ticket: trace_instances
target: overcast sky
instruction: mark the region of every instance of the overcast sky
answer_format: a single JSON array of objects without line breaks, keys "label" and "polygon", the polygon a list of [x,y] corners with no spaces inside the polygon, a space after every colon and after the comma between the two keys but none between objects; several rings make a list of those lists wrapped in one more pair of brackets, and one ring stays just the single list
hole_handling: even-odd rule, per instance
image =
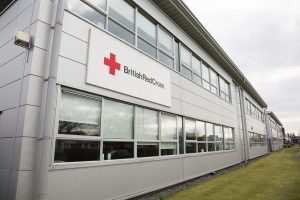
[{"label": "overcast sky", "polygon": [[283,124],[287,132],[300,132],[300,0],[208,0],[184,0],[185,2],[195,15],[240,69],[268,104],[268,110],[273,111]]}]

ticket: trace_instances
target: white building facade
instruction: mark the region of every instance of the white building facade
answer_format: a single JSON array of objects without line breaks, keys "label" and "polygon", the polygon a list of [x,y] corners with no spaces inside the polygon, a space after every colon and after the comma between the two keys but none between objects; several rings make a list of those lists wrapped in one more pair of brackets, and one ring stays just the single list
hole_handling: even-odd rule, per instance
[{"label": "white building facade", "polygon": [[[282,125],[278,119],[266,114],[267,105],[246,78],[181,0],[176,1],[140,0],[125,1],[121,0],[8,0],[0,5],[0,135],[0,199],[43,199],[47,200],[62,199],[128,199],[216,171],[254,158],[282,148],[279,131]],[[30,37],[30,45],[27,49],[14,44],[16,30],[27,33]],[[268,124],[271,119],[278,124],[272,131]],[[270,150],[267,141],[272,137],[273,142]],[[273,135],[275,128],[277,136]]]}]

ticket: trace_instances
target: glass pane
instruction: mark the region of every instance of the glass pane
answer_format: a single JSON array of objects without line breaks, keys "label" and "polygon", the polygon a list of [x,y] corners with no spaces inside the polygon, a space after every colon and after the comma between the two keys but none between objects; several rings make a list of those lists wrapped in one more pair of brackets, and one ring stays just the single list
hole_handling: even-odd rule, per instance
[{"label": "glass pane", "polygon": [[99,160],[100,158],[100,142],[98,141],[86,141],[66,140],[56,140],[55,147],[55,151],[54,162],[58,163],[61,162],[69,162],[88,161],[92,161]]},{"label": "glass pane", "polygon": [[198,153],[202,152],[206,152],[206,143],[198,143]]},{"label": "glass pane", "polygon": [[210,141],[214,141],[214,135],[213,124],[209,123],[206,123],[206,128],[207,140]]},{"label": "glass pane", "polygon": [[187,77],[187,78],[192,79],[192,71],[188,68],[186,68],[186,67],[182,65],[182,74]]},{"label": "glass pane", "polygon": [[210,90],[210,85],[207,81],[203,80],[203,87],[208,90]]},{"label": "glass pane", "polygon": [[175,42],[175,59],[176,71],[180,72],[180,67],[179,52],[179,44],[176,40]]},{"label": "glass pane", "polygon": [[147,157],[158,156],[159,154],[159,147],[158,143],[143,143],[139,142],[137,145],[137,157]]},{"label": "glass pane", "polygon": [[173,55],[173,37],[172,37],[164,31],[161,29],[159,29],[158,32],[159,43],[159,47],[167,52],[172,55]]},{"label": "glass pane", "polygon": [[164,140],[176,140],[177,138],[177,136],[176,129],[177,131],[176,122],[177,121],[176,116],[172,115],[168,115],[163,113],[161,115],[161,139]]},{"label": "glass pane", "polygon": [[196,125],[197,139],[199,141],[206,141],[205,127],[205,123],[200,121],[196,121]]},{"label": "glass pane", "polygon": [[186,140],[196,140],[196,121],[194,120],[185,119],[185,126]]},{"label": "glass pane", "polygon": [[186,143],[186,151],[187,155],[189,153],[196,153],[196,143]]},{"label": "glass pane", "polygon": [[139,12],[137,15],[137,19],[138,35],[142,37],[147,41],[152,44],[156,46],[156,27],[154,23],[153,23],[141,14]]},{"label": "glass pane", "polygon": [[173,59],[168,56],[164,53],[160,51],[159,52],[159,60],[166,65],[172,68],[173,68],[174,64],[173,66]]},{"label": "glass pane", "polygon": [[218,93],[218,92],[217,88],[211,85],[211,92],[217,95]]},{"label": "glass pane", "polygon": [[134,19],[135,11],[133,7],[128,4],[124,1],[118,0],[110,0],[109,3],[109,16],[116,20],[129,29],[133,31],[134,31]]},{"label": "glass pane", "polygon": [[177,129],[179,137],[179,152],[180,154],[184,154],[184,142],[183,127],[183,118],[179,116],[177,116]]},{"label": "glass pane", "polygon": [[220,90],[223,92],[225,92],[225,80],[223,78],[219,77],[220,85]]},{"label": "glass pane", "polygon": [[124,39],[124,40],[133,45],[135,40],[134,36],[135,35],[118,24],[111,20],[108,20],[108,31],[114,34],[120,38]]},{"label": "glass pane", "polygon": [[169,143],[164,142],[162,143],[161,144],[161,154],[162,156],[167,155],[176,155],[177,153],[177,147],[176,143],[167,142]]},{"label": "glass pane", "polygon": [[82,135],[95,136],[100,135],[100,110],[101,108],[100,101],[95,100],[74,95],[63,93],[61,99],[60,103],[59,122],[59,129],[58,133],[63,134]]},{"label": "glass pane", "polygon": [[210,76],[211,84],[215,86],[216,87],[218,87],[218,77],[216,72],[211,69],[210,70]]},{"label": "glass pane", "polygon": [[86,0],[97,7],[103,9],[101,10],[106,10],[106,0]]},{"label": "glass pane", "polygon": [[223,137],[222,126],[218,126],[216,125],[214,126],[215,130],[215,141],[223,141]]},{"label": "glass pane", "polygon": [[202,78],[208,82],[209,82],[209,69],[203,62],[202,64]]},{"label": "glass pane", "polygon": [[137,138],[140,140],[158,140],[158,112],[156,111],[145,109],[138,107],[136,113],[138,114],[136,115],[137,125],[136,124],[137,132]]},{"label": "glass pane", "polygon": [[215,151],[215,143],[208,143],[208,152],[213,151]]},{"label": "glass pane", "polygon": [[201,77],[194,73],[193,74],[193,81],[198,84],[201,85]]},{"label": "glass pane", "polygon": [[104,140],[103,145],[103,150],[104,158],[105,160],[124,159],[129,158],[133,158],[134,154],[134,143],[132,142],[105,142]]},{"label": "glass pane", "polygon": [[188,66],[191,66],[192,64],[192,53],[182,46],[181,47],[181,53],[180,51],[181,55],[181,62]]},{"label": "glass pane", "polygon": [[[230,143],[225,143],[224,150],[230,150]],[[254,144],[250,143],[250,147],[252,147],[252,145]]]},{"label": "glass pane", "polygon": [[69,10],[82,17],[103,28],[104,28],[105,20],[105,16],[101,14],[97,11],[92,8],[86,4],[80,1],[76,0],[69,0],[68,2],[68,6]]},{"label": "glass pane", "polygon": [[192,57],[192,68],[194,71],[195,72],[199,74],[200,75],[201,75],[201,71],[200,62],[198,59],[193,56]]},{"label": "glass pane", "polygon": [[223,149],[223,143],[219,142],[218,142],[214,145],[216,145],[216,151],[222,151]]},{"label": "glass pane", "polygon": [[151,45],[143,40],[144,39],[138,38],[137,45],[138,48],[151,56],[155,58],[156,58],[156,54],[157,52],[156,48]]},{"label": "glass pane", "polygon": [[108,100],[104,100],[106,101],[103,101],[103,114],[102,127],[104,138],[110,138],[129,139],[133,139],[133,106]]}]

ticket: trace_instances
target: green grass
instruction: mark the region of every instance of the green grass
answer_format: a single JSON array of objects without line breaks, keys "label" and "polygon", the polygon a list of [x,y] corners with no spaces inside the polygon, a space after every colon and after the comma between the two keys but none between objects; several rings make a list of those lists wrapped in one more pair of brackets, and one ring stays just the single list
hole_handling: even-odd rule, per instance
[{"label": "green grass", "polygon": [[292,158],[296,152],[300,152],[300,148],[288,148],[271,154],[252,162],[247,166],[216,177],[206,182],[198,184],[190,188],[173,194],[162,199],[169,200],[181,200],[185,199],[192,200],[265,200],[300,200],[300,161],[296,161]]}]

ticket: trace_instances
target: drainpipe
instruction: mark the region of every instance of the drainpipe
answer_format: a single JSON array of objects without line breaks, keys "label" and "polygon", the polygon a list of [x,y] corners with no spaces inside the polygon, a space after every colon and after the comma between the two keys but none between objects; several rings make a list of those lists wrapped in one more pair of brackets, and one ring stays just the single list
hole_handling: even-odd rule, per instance
[{"label": "drainpipe", "polygon": [[241,114],[242,122],[242,128],[243,132],[244,154],[245,158],[244,159],[245,163],[247,163],[249,157],[248,144],[248,139],[247,128],[246,121],[245,108],[244,97],[243,90],[240,85],[239,87],[239,91],[240,105]]},{"label": "drainpipe", "polygon": [[35,171],[34,187],[33,196],[35,200],[43,200],[46,198],[48,186],[48,174],[49,166],[51,162],[51,152],[53,136],[54,134],[56,106],[57,88],[56,81],[57,83],[57,72],[62,30],[62,25],[65,5],[64,0],[54,0],[53,4],[51,20],[50,24],[50,28],[48,46],[46,58],[43,88],[41,107],[40,118],[40,123],[38,136],[37,141],[36,166]]}]

